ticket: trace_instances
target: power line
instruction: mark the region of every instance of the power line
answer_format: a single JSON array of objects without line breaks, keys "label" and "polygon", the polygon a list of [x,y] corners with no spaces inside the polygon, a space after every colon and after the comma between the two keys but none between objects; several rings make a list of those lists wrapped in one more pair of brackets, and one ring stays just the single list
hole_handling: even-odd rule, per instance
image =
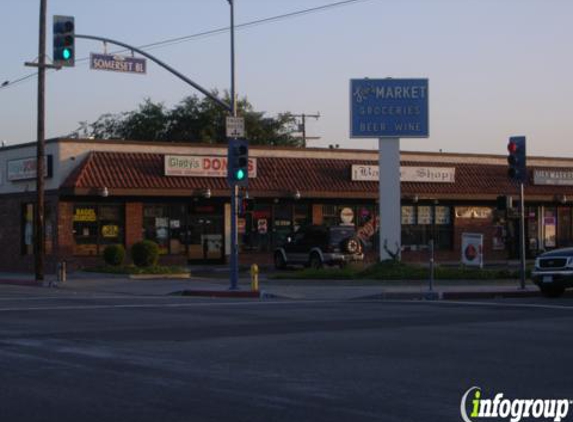
[{"label": "power line", "polygon": [[[304,9],[288,13],[260,19],[236,25],[235,29],[245,29],[256,26],[302,16],[356,3],[361,2],[370,1],[372,0],[344,0],[316,7]],[[168,39],[140,46],[138,48],[147,51],[174,45],[197,39],[204,38],[221,34],[226,32],[230,29],[228,26],[189,35]],[[0,90],[17,86],[24,82],[37,76],[37,73],[31,73],[11,81],[7,80],[0,84]],[[83,64],[89,61],[88,56],[80,59],[76,60],[76,64]],[[124,49],[113,52],[116,54],[128,51]]]}]

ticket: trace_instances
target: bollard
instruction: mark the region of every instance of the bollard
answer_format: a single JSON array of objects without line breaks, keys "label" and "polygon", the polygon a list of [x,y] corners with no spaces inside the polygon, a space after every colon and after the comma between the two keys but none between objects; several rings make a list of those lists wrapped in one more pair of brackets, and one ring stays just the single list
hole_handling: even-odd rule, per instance
[{"label": "bollard", "polygon": [[258,281],[259,269],[257,264],[252,264],[251,267],[250,271],[251,277],[251,290],[255,292],[259,291],[259,285]]},{"label": "bollard", "polygon": [[58,282],[66,282],[67,277],[67,273],[66,262],[65,259],[58,263],[58,265],[57,278]]},{"label": "bollard", "polygon": [[429,243],[430,259],[429,266],[430,270],[429,285],[429,291],[431,292],[433,291],[434,277],[434,266],[435,262],[434,255],[434,240],[430,239]]}]

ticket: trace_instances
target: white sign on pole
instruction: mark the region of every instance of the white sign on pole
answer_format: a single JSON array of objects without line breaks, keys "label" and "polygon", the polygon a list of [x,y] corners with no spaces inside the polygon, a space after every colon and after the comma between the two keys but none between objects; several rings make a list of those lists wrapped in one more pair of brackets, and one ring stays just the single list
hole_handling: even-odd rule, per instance
[{"label": "white sign on pole", "polygon": [[226,119],[226,136],[230,138],[242,138],[245,136],[244,123],[244,118],[240,117],[236,117],[228,116]]},{"label": "white sign on pole", "polygon": [[463,265],[474,266],[478,266],[483,269],[483,234],[473,233],[462,233],[462,249],[461,251],[462,255],[461,257]]}]

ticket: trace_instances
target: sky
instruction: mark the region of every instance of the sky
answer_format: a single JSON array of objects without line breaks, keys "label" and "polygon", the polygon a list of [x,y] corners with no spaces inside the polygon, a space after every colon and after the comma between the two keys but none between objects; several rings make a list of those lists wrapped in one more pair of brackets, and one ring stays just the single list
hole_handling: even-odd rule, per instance
[{"label": "sky", "polygon": [[[567,141],[573,140],[573,24],[573,2],[569,0],[360,0],[314,12],[236,29],[236,72],[237,94],[247,97],[255,109],[273,116],[281,112],[320,114],[319,120],[307,119],[307,134],[321,139],[309,141],[309,146],[378,149],[377,139],[349,139],[349,80],[357,78],[425,78],[429,79],[430,137],[400,140],[401,150],[498,154],[505,154],[509,136],[526,135],[528,155],[573,157],[573,149]],[[229,3],[225,0],[48,0],[48,25],[47,54],[51,56],[51,15],[74,15],[77,33],[106,37],[137,46],[229,27]],[[47,138],[67,135],[77,129],[82,121],[93,122],[102,114],[134,110],[146,97],[170,107],[197,91],[150,61],[146,76],[91,70],[86,60],[73,67],[47,73],[46,132]],[[230,86],[229,31],[148,50],[206,89],[228,90]],[[38,57],[39,0],[4,0],[0,18],[1,84],[36,72],[23,64]],[[0,88],[0,139],[10,145],[33,141],[36,137],[37,81],[35,77]],[[331,4],[339,0],[235,0],[235,25]],[[89,57],[90,52],[103,53],[102,42],[76,40],[76,60]]]}]

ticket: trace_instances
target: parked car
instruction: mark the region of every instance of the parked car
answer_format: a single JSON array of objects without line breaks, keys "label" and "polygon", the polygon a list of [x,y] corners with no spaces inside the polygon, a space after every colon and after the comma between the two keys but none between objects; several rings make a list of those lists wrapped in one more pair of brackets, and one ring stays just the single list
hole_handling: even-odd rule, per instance
[{"label": "parked car", "polygon": [[298,231],[289,235],[285,244],[275,249],[274,254],[274,264],[277,269],[283,269],[292,264],[308,266],[312,268],[321,268],[325,265],[336,265],[343,266],[349,262],[364,260],[363,246],[353,226],[333,226],[329,227],[313,225],[299,229]]},{"label": "parked car", "polygon": [[562,295],[566,288],[573,288],[573,248],[562,248],[543,253],[536,258],[535,267],[532,273],[533,282],[539,287],[543,295],[549,297],[558,297]]}]

